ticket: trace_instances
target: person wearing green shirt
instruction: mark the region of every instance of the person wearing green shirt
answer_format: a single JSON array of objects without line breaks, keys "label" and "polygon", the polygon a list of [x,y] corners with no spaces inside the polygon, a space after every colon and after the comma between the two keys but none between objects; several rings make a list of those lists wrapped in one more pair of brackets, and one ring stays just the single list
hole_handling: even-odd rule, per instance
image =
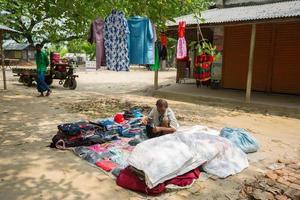
[{"label": "person wearing green shirt", "polygon": [[47,69],[48,64],[49,66],[49,60],[47,54],[43,51],[42,50],[42,45],[40,44],[36,44],[35,63],[36,61],[37,71],[37,89],[40,93],[39,97],[43,97],[44,96],[44,92],[47,91],[46,96],[49,96],[51,93],[51,91],[48,85],[46,84],[45,80],[45,76]]}]

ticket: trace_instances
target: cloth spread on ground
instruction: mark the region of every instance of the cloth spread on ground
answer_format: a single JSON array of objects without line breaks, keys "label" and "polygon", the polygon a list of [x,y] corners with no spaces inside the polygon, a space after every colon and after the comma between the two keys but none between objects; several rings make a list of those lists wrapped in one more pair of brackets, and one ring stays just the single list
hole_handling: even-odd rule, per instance
[{"label": "cloth spread on ground", "polygon": [[205,171],[221,178],[237,173],[249,166],[246,154],[225,138],[205,133],[207,130],[203,131],[203,127],[195,127],[189,130],[182,130],[175,133],[144,141],[136,146],[128,158],[128,164],[144,172],[147,186],[152,188],[159,184],[164,182],[177,176],[185,173],[202,165]]},{"label": "cloth spread on ground", "polygon": [[[110,173],[117,177],[117,184],[125,188],[154,195],[162,192],[167,188],[176,189],[190,187],[199,176],[199,172],[198,167],[201,166],[204,171],[217,176],[223,178],[241,171],[248,166],[246,154],[227,139],[219,136],[219,131],[214,130],[203,126],[185,127],[181,127],[176,133],[159,137],[150,140],[146,135],[145,127],[141,125],[140,121],[142,114],[137,110],[132,110],[127,113],[126,121],[121,124],[115,123],[112,118],[103,119],[92,122],[82,122],[62,124],[58,126],[58,134],[53,138],[54,147],[60,148],[59,144],[55,143],[57,137],[63,135],[60,139],[65,141],[62,149],[69,147],[76,147],[71,148],[76,155],[102,170]],[[83,142],[87,138],[94,137],[98,132],[105,133],[109,136],[114,135],[118,137],[115,140],[111,139],[106,141],[100,140],[93,143]],[[124,129],[126,134],[135,129],[140,129],[131,137],[124,137]]]},{"label": "cloth spread on ground", "polygon": [[220,136],[228,139],[232,142],[238,147],[246,153],[251,153],[255,152],[259,149],[259,145],[255,138],[251,136],[249,132],[248,133],[245,129],[239,128],[230,128],[226,127],[221,130]]}]

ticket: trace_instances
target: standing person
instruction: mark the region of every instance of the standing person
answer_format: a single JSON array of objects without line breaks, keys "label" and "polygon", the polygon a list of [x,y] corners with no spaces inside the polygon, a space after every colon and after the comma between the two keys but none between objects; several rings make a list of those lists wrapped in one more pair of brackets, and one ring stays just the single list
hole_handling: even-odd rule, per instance
[{"label": "standing person", "polygon": [[45,79],[45,74],[47,70],[47,66],[49,65],[49,60],[47,54],[43,51],[42,50],[42,45],[40,44],[36,44],[36,49],[35,58],[37,69],[37,89],[40,93],[39,97],[43,97],[44,96],[44,92],[47,91],[46,96],[49,96],[51,93],[51,91],[48,85],[46,84]]},{"label": "standing person", "polygon": [[174,113],[170,107],[169,109],[168,103],[166,100],[160,99],[156,101],[156,108],[155,106],[149,114],[149,115],[143,118],[141,123],[147,126],[146,128],[148,137],[155,137],[163,135],[168,134],[174,133],[179,127],[179,125],[176,118]]}]

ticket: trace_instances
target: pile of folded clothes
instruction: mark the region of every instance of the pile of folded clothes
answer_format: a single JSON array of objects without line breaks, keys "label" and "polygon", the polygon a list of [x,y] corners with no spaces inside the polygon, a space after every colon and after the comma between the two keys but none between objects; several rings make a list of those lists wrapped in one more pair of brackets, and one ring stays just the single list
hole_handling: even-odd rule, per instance
[{"label": "pile of folded clothes", "polygon": [[136,173],[135,174],[136,170],[130,167],[128,167],[123,170],[120,173],[117,178],[116,182],[119,186],[135,191],[144,193],[150,195],[157,195],[162,193],[167,189],[181,189],[191,187],[191,186],[195,181],[195,180],[199,178],[200,172],[198,168],[184,174],[171,179],[159,184],[152,188],[149,188],[145,183],[144,176],[138,176],[139,173]]},{"label": "pile of folded clothes", "polygon": [[81,122],[62,124],[58,126],[58,131],[57,133],[52,139],[51,147],[61,149],[65,149],[70,147],[83,146],[87,146],[95,144],[100,144],[109,141],[118,139],[118,137],[116,133],[112,131],[105,131],[103,127],[96,124],[84,121],[79,121]]},{"label": "pile of folded clothes", "polygon": [[89,146],[95,144],[100,144],[111,141],[120,139],[118,137],[134,137],[138,135],[143,135],[145,132],[145,126],[142,126],[141,122],[142,113],[137,109],[133,109],[122,113],[118,113],[112,118],[103,119],[92,121],[81,121],[73,123],[67,123],[58,125],[58,131],[56,135],[52,138],[52,142],[50,146],[54,148],[63,149],[80,146]]}]

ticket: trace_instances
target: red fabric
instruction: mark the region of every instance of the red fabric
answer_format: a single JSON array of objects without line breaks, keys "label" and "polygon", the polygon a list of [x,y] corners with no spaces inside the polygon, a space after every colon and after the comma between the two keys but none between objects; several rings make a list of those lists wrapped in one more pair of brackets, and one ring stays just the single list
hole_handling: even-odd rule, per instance
[{"label": "red fabric", "polygon": [[60,54],[58,53],[53,53],[52,55],[51,62],[55,64],[58,63],[59,63],[60,59]]},{"label": "red fabric", "polygon": [[197,168],[187,173],[169,180],[164,183],[162,183],[151,189],[148,188],[144,181],[140,180],[128,167],[123,170],[122,170],[117,178],[116,182],[119,186],[135,191],[141,192],[150,195],[157,195],[163,192],[164,192],[165,188],[166,185],[171,184],[183,187],[192,184],[194,180],[199,178],[200,172],[201,171]]},{"label": "red fabric", "polygon": [[183,187],[184,186],[191,185],[195,179],[198,179],[200,174],[200,170],[197,168],[189,172],[187,172],[187,173],[176,177],[172,179],[165,182],[166,185],[171,184]]},{"label": "red fabric", "polygon": [[161,33],[160,38],[162,47],[163,46],[167,46],[167,42],[168,42],[167,36],[163,33]]},{"label": "red fabric", "polygon": [[186,25],[185,21],[181,21],[179,22],[178,31],[178,37],[181,38],[185,36],[185,29]]},{"label": "red fabric", "polygon": [[112,162],[113,161],[107,160],[102,160],[95,163],[95,164],[102,169],[108,172],[112,170],[117,167],[117,164]]},{"label": "red fabric", "polygon": [[131,190],[141,192],[150,195],[157,195],[165,191],[165,185],[164,183],[160,184],[155,187],[151,189],[148,188],[144,181],[140,180],[128,167],[126,168],[120,172],[119,176],[118,176],[116,181],[117,185],[122,186],[120,187],[126,188]]},{"label": "red fabric", "polygon": [[117,113],[114,117],[114,121],[117,123],[124,123],[125,120],[123,114],[119,113]]},{"label": "red fabric", "polygon": [[82,134],[80,133],[78,134],[73,136],[69,136],[68,139],[70,141],[75,141],[81,138],[82,138]]},{"label": "red fabric", "polygon": [[215,58],[213,55],[209,55],[208,57],[208,61],[213,62]]},{"label": "red fabric", "polygon": [[194,78],[201,81],[205,81],[210,79],[211,77],[211,73],[209,72],[204,72],[200,74],[198,74],[194,73]]}]

